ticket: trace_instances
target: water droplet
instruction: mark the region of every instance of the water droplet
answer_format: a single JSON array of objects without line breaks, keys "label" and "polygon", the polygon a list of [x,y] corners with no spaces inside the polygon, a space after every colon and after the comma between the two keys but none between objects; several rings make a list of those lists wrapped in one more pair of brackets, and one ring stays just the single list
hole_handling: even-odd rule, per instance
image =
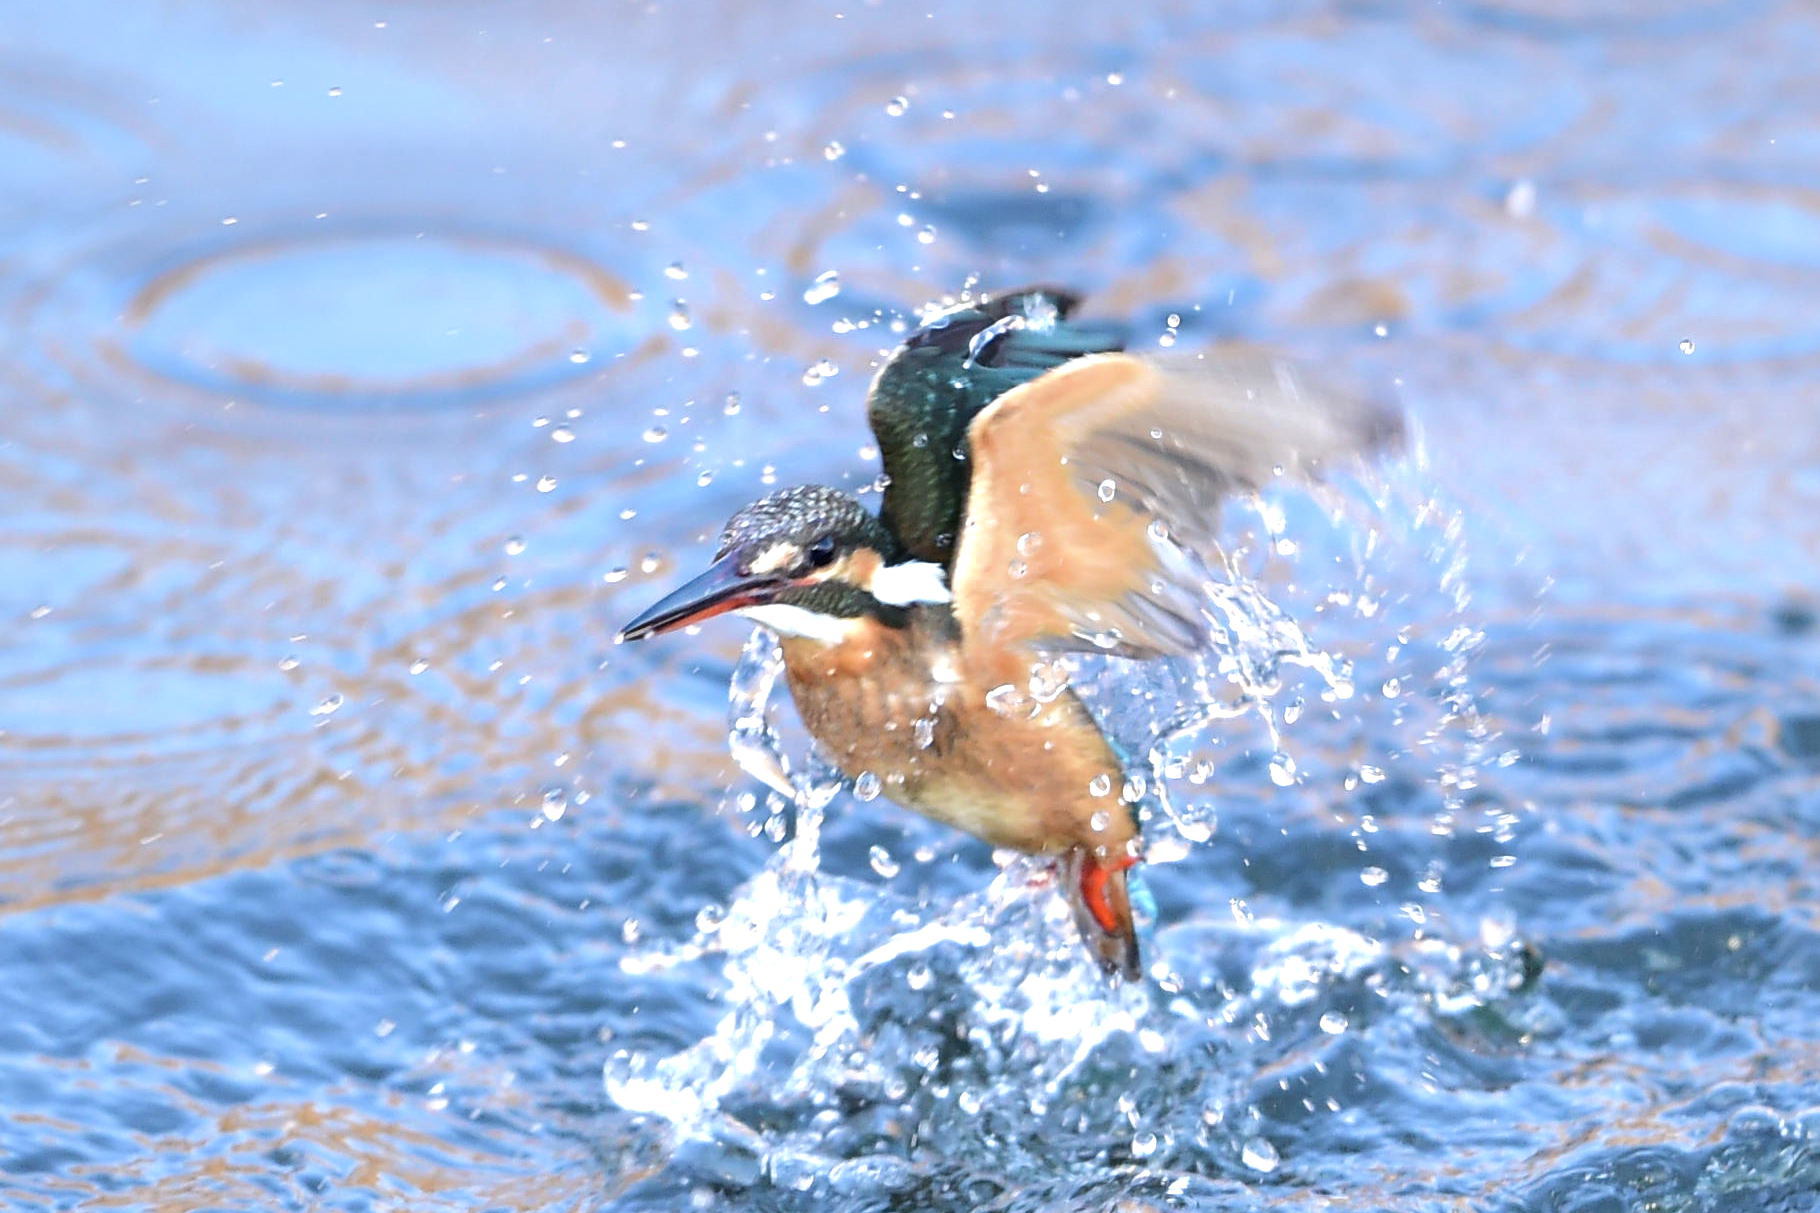
[{"label": "water droplet", "polygon": [[677,281],[685,280],[689,277],[686,269],[680,261],[676,261],[669,264],[663,271],[666,278]]},{"label": "water droplet", "polygon": [[583,365],[587,363],[592,359],[589,350],[578,348],[571,351],[569,358],[570,362],[577,365]]},{"label": "water droplet", "polygon": [[668,431],[664,426],[654,425],[643,431],[643,439],[646,443],[655,444],[663,442],[668,437]]},{"label": "water droplet", "polygon": [[545,819],[554,822],[562,818],[568,806],[568,793],[566,788],[559,786],[553,786],[543,790],[540,809]]},{"label": "water droplet", "polygon": [[338,693],[334,693],[327,696],[318,702],[310,711],[310,715],[319,717],[330,715],[339,709],[344,704],[344,696]]},{"label": "water droplet", "polygon": [[1016,541],[1016,549],[1020,555],[1029,556],[1042,547],[1042,537],[1040,533],[1032,531],[1021,534]]},{"label": "water droplet", "polygon": [[723,413],[728,416],[735,416],[741,411],[742,399],[738,392],[731,392],[726,396],[723,406]]},{"label": "water droplet", "polygon": [[881,790],[881,782],[878,776],[872,772],[867,771],[862,773],[855,779],[853,790],[855,796],[862,801],[871,801],[879,795]]},{"label": "water droplet", "polygon": [[840,277],[838,271],[830,269],[819,274],[803,292],[802,297],[806,304],[817,305],[838,296],[841,290]]},{"label": "water droplet", "polygon": [[575,430],[565,425],[554,427],[550,434],[551,440],[559,444],[565,444],[572,443],[576,437]]},{"label": "water droplet", "polygon": [[418,658],[411,662],[407,668],[409,673],[414,676],[419,675],[427,671],[430,667],[430,663],[426,659]]},{"label": "water droplet", "polygon": [[677,299],[672,302],[668,318],[669,326],[676,331],[686,331],[692,328],[692,318],[687,304],[684,300]]},{"label": "water droplet", "polygon": [[919,243],[925,245],[933,244],[937,237],[937,229],[932,225],[924,225],[918,232],[916,238]]},{"label": "water droplet", "polygon": [[1696,348],[1695,342],[1691,339],[1682,339],[1679,344],[1679,349],[1682,354],[1686,355],[1690,355],[1694,353]]},{"label": "water droplet", "polygon": [[919,962],[909,968],[906,974],[906,982],[911,989],[919,991],[926,989],[932,982],[932,974],[927,965]]},{"label": "water droplet", "polygon": [[838,375],[839,371],[837,364],[825,358],[814,363],[803,371],[802,380],[805,386],[815,387],[820,385],[823,381]]},{"label": "water droplet", "polygon": [[831,140],[822,148],[824,159],[830,162],[837,161],[845,154],[846,150],[843,144],[837,140]]},{"label": "water droplet", "polygon": [[894,877],[900,870],[900,865],[883,846],[874,844],[869,851],[870,866],[880,876],[887,879]]},{"label": "water droplet", "polygon": [[602,579],[605,583],[614,584],[624,581],[629,575],[629,569],[624,566],[617,566],[608,570],[602,574]]},{"label": "water droplet", "polygon": [[894,117],[902,116],[910,106],[907,98],[901,95],[891,99],[884,107],[887,115]]},{"label": "water droplet", "polygon": [[1116,495],[1117,487],[1115,480],[1108,478],[1101,481],[1098,486],[1098,498],[1103,502],[1109,503],[1113,501]]},{"label": "water droplet", "polygon": [[1360,871],[1359,877],[1362,883],[1369,887],[1377,887],[1386,883],[1389,878],[1389,874],[1384,868],[1374,865],[1366,867]]},{"label": "water droplet", "polygon": [[1102,798],[1110,794],[1112,783],[1110,776],[1102,772],[1092,778],[1088,786],[1089,794],[1096,798]]},{"label": "water droplet", "polygon": [[333,86],[328,89],[328,95],[331,97],[339,97],[343,95],[343,89],[339,86]]},{"label": "water droplet", "polygon": [[1537,200],[1537,189],[1535,183],[1526,177],[1513,183],[1507,193],[1505,200],[1505,206],[1507,213],[1516,218],[1526,218],[1533,214]]},{"label": "water droplet", "polygon": [[1274,785],[1281,787],[1291,787],[1296,782],[1297,768],[1292,758],[1286,753],[1279,752],[1273,755],[1268,767],[1269,776]]},{"label": "water droplet", "polygon": [[957,1097],[957,1103],[961,1110],[970,1115],[977,1115],[983,1106],[983,1100],[977,1091],[970,1088],[961,1091]]},{"label": "water droplet", "polygon": [[1090,821],[1090,828],[1096,833],[1105,831],[1111,823],[1111,814],[1103,809],[1092,814]]},{"label": "water droplet", "polygon": [[702,906],[695,916],[695,924],[698,931],[704,934],[716,932],[726,920],[727,912],[725,908],[717,903],[709,903]]},{"label": "water droplet", "polygon": [[294,655],[287,655],[277,663],[279,670],[288,672],[297,668],[300,664],[300,659]]},{"label": "water droplet", "polygon": [[1000,715],[1009,716],[1017,712],[1024,705],[1025,697],[1014,685],[1007,683],[995,687],[988,691],[985,697],[985,702],[989,708]]},{"label": "water droplet", "polygon": [[1337,1035],[1346,1031],[1349,1021],[1345,1015],[1336,1011],[1328,1011],[1322,1015],[1319,1021],[1319,1027],[1325,1033],[1332,1035]]},{"label": "water droplet", "polygon": [[1027,686],[1031,697],[1040,703],[1049,703],[1054,701],[1068,685],[1068,670],[1061,661],[1049,661],[1033,664]]},{"label": "water droplet", "polygon": [[935,721],[930,717],[922,717],[913,721],[913,732],[915,743],[919,749],[928,749],[933,745]]},{"label": "water droplet", "polygon": [[1154,1154],[1158,1145],[1158,1139],[1155,1133],[1142,1131],[1133,1136],[1131,1143],[1131,1154],[1138,1159],[1147,1158]]},{"label": "water droplet", "polygon": [[557,486],[557,481],[554,476],[544,475],[538,479],[535,486],[538,493],[548,493],[553,491]]},{"label": "water droplet", "polygon": [[1275,1146],[1267,1139],[1259,1137],[1247,1140],[1241,1150],[1241,1161],[1248,1167],[1261,1173],[1273,1172],[1280,1163],[1280,1155]]}]

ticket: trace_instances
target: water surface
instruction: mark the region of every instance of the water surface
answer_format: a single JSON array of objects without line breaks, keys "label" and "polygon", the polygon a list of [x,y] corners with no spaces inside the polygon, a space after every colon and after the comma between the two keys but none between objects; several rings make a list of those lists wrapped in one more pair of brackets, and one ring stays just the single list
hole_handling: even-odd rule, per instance
[{"label": "water surface", "polygon": [[[1820,310],[1820,18],[1798,2],[1117,5],[389,6],[65,3],[9,13],[0,45],[0,1087],[0,1185],[10,1209],[982,1209],[1807,1210],[1820,1206]],[[773,484],[872,482],[859,395],[914,306],[966,285],[1074,284],[1149,344],[1258,340],[1401,395],[1421,440],[1385,481],[1233,515],[1253,624],[1281,605],[1309,659],[1251,671],[1272,693],[1249,708],[1193,672],[1097,671],[1101,710],[1141,736],[1186,705],[1228,707],[1158,750],[1175,815],[1153,826],[1156,980],[1110,992],[1087,969],[1037,871],[846,792],[807,812],[769,798],[727,755],[727,683],[763,677],[738,625],[627,649],[614,627],[702,558],[722,518]],[[778,741],[813,787],[785,710]]]}]

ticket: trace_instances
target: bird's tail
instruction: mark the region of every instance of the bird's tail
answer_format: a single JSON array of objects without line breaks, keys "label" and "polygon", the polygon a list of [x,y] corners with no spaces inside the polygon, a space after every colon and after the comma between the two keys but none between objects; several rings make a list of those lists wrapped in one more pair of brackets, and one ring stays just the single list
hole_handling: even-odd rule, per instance
[{"label": "bird's tail", "polygon": [[1135,982],[1141,978],[1140,954],[1126,871],[1137,861],[1129,856],[1101,857],[1085,846],[1075,846],[1061,856],[1058,865],[1060,884],[1088,950],[1107,974]]}]

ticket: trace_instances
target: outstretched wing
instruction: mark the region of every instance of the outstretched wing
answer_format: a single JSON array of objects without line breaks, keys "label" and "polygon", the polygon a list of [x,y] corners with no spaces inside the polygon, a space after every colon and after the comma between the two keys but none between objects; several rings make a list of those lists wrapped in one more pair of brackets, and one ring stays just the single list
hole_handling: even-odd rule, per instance
[{"label": "outstretched wing", "polygon": [[1287,364],[1256,351],[1231,349],[1192,359],[1105,354],[1075,360],[1005,394],[973,420],[969,432],[974,471],[953,570],[954,611],[975,660],[1005,662],[1008,680],[1018,680],[1032,648],[1099,648],[1144,657],[1192,652],[1206,638],[1195,577],[1181,550],[1205,549],[1216,539],[1220,500],[1230,493],[1260,488],[1280,475],[1313,475],[1322,465],[1373,448],[1398,434],[1396,414],[1383,406],[1317,389]]},{"label": "outstretched wing", "polygon": [[1053,288],[1037,287],[979,298],[935,316],[908,337],[876,376],[869,392],[869,421],[878,440],[888,480],[880,515],[913,557],[948,565],[965,504],[969,474],[968,426],[977,414],[1000,395],[1080,356],[1123,348],[1123,329],[1104,323],[1070,321],[1077,297]]}]

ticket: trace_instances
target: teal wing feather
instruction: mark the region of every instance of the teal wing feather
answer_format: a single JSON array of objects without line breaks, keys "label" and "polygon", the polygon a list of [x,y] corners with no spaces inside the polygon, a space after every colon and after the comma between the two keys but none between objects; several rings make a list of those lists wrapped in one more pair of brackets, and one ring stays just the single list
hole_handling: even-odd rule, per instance
[{"label": "teal wing feather", "polygon": [[1070,321],[1078,297],[1058,289],[1038,287],[979,298],[939,315],[920,327],[894,352],[874,381],[869,398],[869,422],[877,437],[887,479],[881,516],[910,556],[948,566],[963,517],[970,474],[967,429],[974,416],[1003,393],[1076,357],[1124,349],[1124,329],[1107,323]]}]

